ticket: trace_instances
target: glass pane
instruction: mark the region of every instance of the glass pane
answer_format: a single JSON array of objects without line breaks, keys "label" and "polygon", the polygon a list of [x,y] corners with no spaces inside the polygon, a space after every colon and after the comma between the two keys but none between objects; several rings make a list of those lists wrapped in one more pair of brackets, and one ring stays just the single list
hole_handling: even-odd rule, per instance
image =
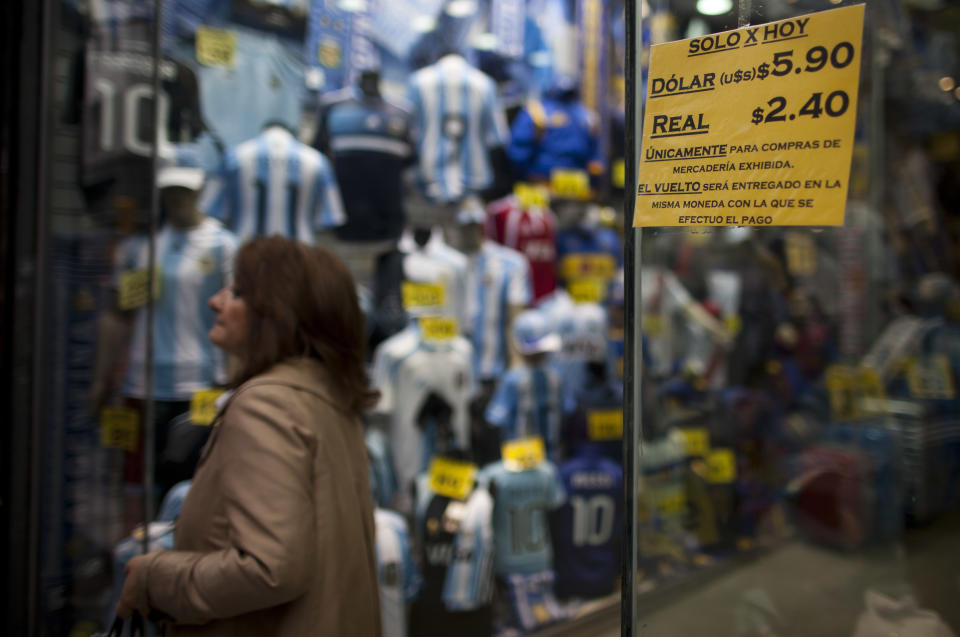
[{"label": "glass pane", "polygon": [[[960,434],[956,388],[959,289],[955,231],[958,122],[956,9],[941,3],[869,2],[866,6],[857,124],[844,226],[833,228],[644,228],[636,273],[643,293],[633,299],[633,313],[643,326],[642,391],[642,442],[636,486],[639,614],[634,633],[737,635],[909,634],[921,623],[957,631],[960,622],[955,603],[960,551]],[[707,4],[653,3],[644,23],[644,44],[702,35],[843,6],[848,2],[741,2],[712,17]],[[799,41],[792,45],[813,66],[822,60]],[[698,179],[702,182],[735,181],[719,173]]]}]

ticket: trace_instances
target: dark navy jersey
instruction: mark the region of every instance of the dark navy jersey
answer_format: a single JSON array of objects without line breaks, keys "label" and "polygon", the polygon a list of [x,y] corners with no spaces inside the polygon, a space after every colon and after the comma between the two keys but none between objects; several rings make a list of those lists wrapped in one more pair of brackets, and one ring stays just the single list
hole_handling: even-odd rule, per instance
[{"label": "dark navy jersey", "polygon": [[328,104],[322,111],[316,146],[331,159],[340,188],[347,216],[347,222],[336,231],[340,239],[351,241],[372,241],[399,238],[404,224],[402,181],[403,170],[413,162],[410,113],[378,97],[350,95],[344,99]]},{"label": "dark navy jersey", "polygon": [[559,596],[595,597],[610,593],[614,589],[619,568],[619,550],[622,488],[623,480],[621,466],[595,453],[587,453],[562,464],[558,470],[568,497],[567,502],[551,515],[551,530],[554,546],[554,569],[556,573],[555,590]]}]

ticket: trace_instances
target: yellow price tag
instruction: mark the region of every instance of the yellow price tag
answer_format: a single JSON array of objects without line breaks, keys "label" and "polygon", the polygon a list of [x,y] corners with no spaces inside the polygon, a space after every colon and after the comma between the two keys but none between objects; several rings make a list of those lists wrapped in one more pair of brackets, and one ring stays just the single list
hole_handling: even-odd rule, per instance
[{"label": "yellow price tag", "polygon": [[611,182],[614,188],[625,188],[625,164],[624,159],[617,159],[612,163],[611,174]]},{"label": "yellow price tag", "polygon": [[213,67],[234,68],[236,55],[236,35],[231,31],[201,26],[197,29],[195,37],[197,62],[203,65]]},{"label": "yellow price tag", "polygon": [[681,515],[686,512],[686,498],[682,492],[660,495],[656,500],[656,507],[659,514],[666,517]]},{"label": "yellow price tag", "polygon": [[[120,286],[118,298],[118,306],[120,310],[130,310],[138,308],[146,304],[148,300],[148,269],[139,269],[122,272],[120,276]],[[158,271],[154,278],[153,299],[159,298],[161,291],[161,278]]]},{"label": "yellow price tag", "polygon": [[851,366],[838,364],[829,366],[824,374],[833,417],[838,420],[848,420],[856,417],[858,411],[854,395],[854,391],[856,384],[856,373]]},{"label": "yellow price tag", "polygon": [[564,199],[585,200],[590,198],[591,193],[589,176],[587,171],[567,169],[555,169],[551,171],[550,180],[550,188],[551,194],[555,197]]},{"label": "yellow price tag", "polygon": [[643,315],[643,331],[650,337],[658,337],[664,333],[664,328],[665,326],[663,317],[661,315],[652,313],[647,313]]},{"label": "yellow price tag", "polygon": [[742,320],[740,316],[736,314],[726,317],[724,322],[727,330],[730,335],[734,337],[738,335],[742,329]]},{"label": "yellow price tag", "polygon": [[459,500],[465,500],[472,490],[477,472],[477,466],[473,464],[441,457],[435,457],[431,461],[428,473],[430,490],[437,494]]},{"label": "yellow price tag", "polygon": [[458,326],[456,318],[444,317],[421,317],[419,321],[422,336],[426,341],[440,342],[444,342],[452,340],[458,335]]},{"label": "yellow price tag", "polygon": [[106,407],[101,410],[100,446],[107,448],[118,448],[130,452],[136,452],[138,448],[139,424],[139,412],[135,409],[124,407]]},{"label": "yellow price tag", "polygon": [[588,434],[589,439],[595,441],[600,441],[617,440],[622,439],[623,433],[623,414],[621,410],[617,409],[611,409],[607,410],[596,410],[588,412],[587,416]]},{"label": "yellow price tag", "polygon": [[544,462],[546,458],[544,441],[539,437],[530,437],[505,442],[502,447],[502,456],[504,464],[509,471],[520,471],[535,468]]},{"label": "yellow price tag", "polygon": [[566,289],[575,303],[602,303],[606,298],[608,290],[605,280],[594,278],[584,278],[578,279],[570,280]]},{"label": "yellow price tag", "polygon": [[541,185],[525,183],[520,183],[514,184],[514,194],[517,198],[524,209],[533,207],[540,208],[547,208],[550,202],[550,198],[548,189]]},{"label": "yellow price tag", "polygon": [[195,425],[207,426],[211,424],[214,420],[218,411],[216,403],[219,398],[223,395],[224,391],[217,389],[203,390],[194,393],[191,399],[190,406],[190,414],[191,420]]},{"label": "yellow price tag", "polygon": [[544,604],[535,604],[532,608],[533,613],[536,620],[539,624],[543,624],[549,622],[551,618],[549,611],[546,608]]},{"label": "yellow price tag", "polygon": [[733,483],[736,478],[736,460],[733,451],[728,448],[718,448],[710,451],[706,458],[708,470],[708,479],[710,483],[725,484]]},{"label": "yellow price tag", "polygon": [[560,267],[561,276],[568,281],[585,278],[596,278],[604,280],[610,280],[616,272],[616,261],[612,255],[606,254],[577,253],[563,257]]},{"label": "yellow price tag", "polygon": [[817,271],[817,256],[815,244],[812,235],[798,231],[788,231],[785,236],[785,248],[787,268],[790,273],[797,276],[811,276]]},{"label": "yellow price tag", "polygon": [[908,359],[906,368],[908,384],[912,397],[920,399],[953,399],[956,394],[948,357],[942,354],[937,354],[924,357]]},{"label": "yellow price tag", "polygon": [[862,366],[858,368],[857,379],[857,384],[859,391],[864,397],[885,400],[886,396],[884,384],[876,370],[869,367]]},{"label": "yellow price tag", "polygon": [[405,281],[402,285],[402,291],[403,305],[405,309],[411,309],[431,307],[441,307],[445,305],[446,297],[444,286],[440,284],[424,284]]},{"label": "yellow price tag", "polygon": [[710,451],[710,439],[708,430],[704,428],[686,428],[680,430],[684,438],[687,455],[695,457],[706,457]]}]

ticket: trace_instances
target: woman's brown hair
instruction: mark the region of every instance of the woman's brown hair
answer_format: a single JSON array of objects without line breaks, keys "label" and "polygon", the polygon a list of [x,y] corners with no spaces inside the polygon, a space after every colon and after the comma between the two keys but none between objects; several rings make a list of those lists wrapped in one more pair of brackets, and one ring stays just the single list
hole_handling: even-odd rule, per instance
[{"label": "woman's brown hair", "polygon": [[246,303],[249,311],[247,348],[238,374],[233,380],[236,385],[264,372],[277,363],[291,357],[310,356],[323,361],[338,394],[350,410],[359,414],[376,403],[377,393],[371,390],[365,368],[365,329],[353,278],[341,260],[329,251],[279,236],[252,240],[239,249],[235,264],[235,287]]}]

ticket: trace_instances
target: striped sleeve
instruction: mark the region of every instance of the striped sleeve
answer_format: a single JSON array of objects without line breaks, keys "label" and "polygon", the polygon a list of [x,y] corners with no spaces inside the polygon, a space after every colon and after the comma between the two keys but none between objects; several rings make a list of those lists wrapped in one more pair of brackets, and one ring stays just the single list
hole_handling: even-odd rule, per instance
[{"label": "striped sleeve", "polygon": [[345,224],[346,218],[338,185],[331,167],[327,159],[321,155],[315,183],[317,208],[314,212],[314,218],[313,227],[315,231],[339,226]]}]

